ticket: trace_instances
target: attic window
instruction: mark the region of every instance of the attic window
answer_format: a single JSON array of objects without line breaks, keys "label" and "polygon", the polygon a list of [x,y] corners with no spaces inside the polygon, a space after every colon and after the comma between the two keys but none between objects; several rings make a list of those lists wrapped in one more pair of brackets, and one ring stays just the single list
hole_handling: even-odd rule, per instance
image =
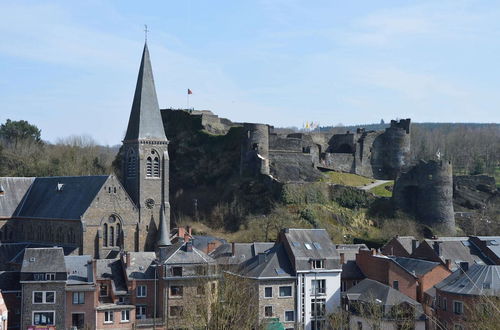
[{"label": "attic window", "polygon": [[62,183],[58,183],[57,186],[56,190],[59,191],[63,191],[64,184]]},{"label": "attic window", "polygon": [[311,250],[312,250],[312,246],[308,243],[304,243],[304,244],[306,248],[306,249]]},{"label": "attic window", "polygon": [[319,250],[321,249],[321,245],[319,243],[315,242],[313,242],[314,247]]},{"label": "attic window", "polygon": [[279,275],[285,275],[285,271],[281,268],[275,268],[276,274]]},{"label": "attic window", "polygon": [[300,245],[300,243],[298,242],[292,242],[292,245],[295,247],[299,247]]},{"label": "attic window", "polygon": [[491,287],[490,283],[486,283],[486,282],[482,284],[482,288],[485,289],[490,289]]},{"label": "attic window", "polygon": [[35,262],[36,258],[35,260],[35,257],[31,257],[29,260],[29,262]]}]

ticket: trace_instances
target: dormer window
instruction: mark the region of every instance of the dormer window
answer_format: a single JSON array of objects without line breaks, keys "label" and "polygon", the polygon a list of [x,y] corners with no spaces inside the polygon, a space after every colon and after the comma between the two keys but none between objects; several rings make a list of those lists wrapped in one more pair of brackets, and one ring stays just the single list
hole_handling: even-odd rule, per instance
[{"label": "dormer window", "polygon": [[312,269],[324,269],[324,260],[322,259],[318,259],[314,260],[311,260]]},{"label": "dormer window", "polygon": [[55,273],[46,273],[45,276],[45,280],[47,281],[51,281],[55,280]]}]

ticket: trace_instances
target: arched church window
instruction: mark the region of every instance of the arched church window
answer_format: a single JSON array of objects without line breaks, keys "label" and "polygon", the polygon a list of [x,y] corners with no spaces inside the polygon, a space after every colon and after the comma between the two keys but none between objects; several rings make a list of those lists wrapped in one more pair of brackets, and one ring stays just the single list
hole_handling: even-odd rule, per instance
[{"label": "arched church window", "polygon": [[108,225],[105,223],[103,226],[103,246],[106,247],[108,246]]},{"label": "arched church window", "polygon": [[117,223],[116,228],[116,246],[120,246],[122,233],[121,231],[121,227],[119,223]]},{"label": "arched church window", "polygon": [[146,177],[151,177],[152,175],[152,158],[150,157],[148,157],[146,161]]},{"label": "arched church window", "polygon": [[136,160],[135,153],[133,149],[129,149],[128,151],[127,160],[127,177],[135,177],[136,175]]},{"label": "arched church window", "polygon": [[160,165],[159,158],[157,157],[155,157],[153,163],[153,177],[160,177]]},{"label": "arched church window", "polygon": [[114,227],[112,226],[109,227],[110,232],[109,243],[110,246],[114,246],[114,238],[115,240],[114,231]]}]

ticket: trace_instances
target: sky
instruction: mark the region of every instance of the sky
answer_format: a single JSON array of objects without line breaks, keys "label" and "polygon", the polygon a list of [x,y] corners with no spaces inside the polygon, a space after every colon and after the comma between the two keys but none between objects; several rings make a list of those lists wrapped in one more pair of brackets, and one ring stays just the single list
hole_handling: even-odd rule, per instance
[{"label": "sky", "polygon": [[500,122],[500,2],[484,0],[424,1],[390,0],[325,0],[305,1],[287,0],[221,1],[217,0],[149,1],[0,1],[0,120],[26,120],[42,129],[42,139],[53,142],[70,135],[89,135],[102,145],[118,145],[124,136],[130,112],[144,40],[144,24],[148,25],[148,40],[160,108],[185,108],[187,104],[187,88],[193,90],[188,107],[211,110],[217,115],[239,122],[259,122],[281,127],[301,126],[308,120],[324,125],[376,123],[383,119],[410,118],[415,122]]}]

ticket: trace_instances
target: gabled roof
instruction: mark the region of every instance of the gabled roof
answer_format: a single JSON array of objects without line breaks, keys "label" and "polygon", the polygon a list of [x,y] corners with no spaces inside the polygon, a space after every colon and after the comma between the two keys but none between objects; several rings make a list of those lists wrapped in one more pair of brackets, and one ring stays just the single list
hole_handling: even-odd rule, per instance
[{"label": "gabled roof", "polygon": [[[390,244],[395,241],[399,243],[404,250],[410,255],[413,251],[412,247],[412,243],[415,239],[415,237],[413,236],[397,236],[395,237],[394,237],[381,248],[382,251],[384,251],[386,247]],[[389,252],[385,251],[387,255],[387,253]]]},{"label": "gabled roof", "polygon": [[[227,265],[234,265],[239,264],[248,260],[262,252],[264,252],[272,248],[275,243],[271,242],[256,242],[252,243],[227,243],[221,245],[209,254],[213,258],[217,261],[218,264]],[[235,250],[235,254],[233,257],[232,250],[232,244],[234,244]]]},{"label": "gabled roof", "polygon": [[[436,239],[426,239],[422,242],[427,244],[434,252],[437,255],[435,248],[436,243],[439,247],[439,254],[438,256],[444,264],[447,260],[452,260],[451,269],[454,270],[458,268],[460,262],[468,262],[471,264],[484,264],[484,262],[480,256],[481,252],[472,244],[471,245],[467,237],[441,237]],[[416,249],[419,250],[420,247]]]},{"label": "gabled roof", "polygon": [[135,92],[131,111],[127,130],[124,141],[132,140],[143,139],[163,140],[166,141],[166,138],[157,98],[151,64],[149,52],[147,44],[145,44],[142,57]]},{"label": "gabled roof", "polygon": [[351,279],[355,280],[358,279],[362,279],[366,277],[361,270],[358,265],[357,265],[355,260],[349,260],[342,264],[342,269],[341,278],[344,279]]},{"label": "gabled roof", "polygon": [[165,258],[165,264],[169,265],[182,264],[215,264],[215,260],[211,257],[203,252],[199,250],[192,246],[192,251],[188,251],[186,247],[187,244],[193,244],[190,242],[179,242],[170,246]]},{"label": "gabled roof", "polygon": [[66,266],[66,270],[68,275],[67,280],[67,284],[71,285],[82,284],[90,284],[94,282],[94,278],[92,261],[92,257],[89,255],[80,255],[76,256],[65,256],[64,258]]},{"label": "gabled roof", "polygon": [[423,260],[419,259],[402,257],[396,257],[390,256],[389,258],[408,272],[414,275],[420,276],[424,275],[432,270],[436,267],[440,266],[440,263]]},{"label": "gabled roof", "polygon": [[282,243],[278,243],[268,250],[257,255],[243,263],[239,271],[239,274],[246,277],[261,279],[270,278],[281,278],[294,277],[295,275],[291,264],[285,249]]},{"label": "gabled roof", "polygon": [[21,202],[19,209],[16,213],[16,217],[59,219],[68,219],[79,220],[86,211],[109,176],[81,176],[59,177],[46,177],[36,178],[30,188],[25,197]]},{"label": "gabled roof", "polygon": [[22,273],[66,273],[66,268],[63,249],[60,247],[54,247],[50,248],[28,248],[25,250],[24,257],[21,270]]},{"label": "gabled roof", "polygon": [[290,246],[292,254],[290,257],[295,259],[295,271],[307,270],[311,270],[310,260],[325,260],[325,269],[339,269],[342,267],[339,263],[340,257],[326,230],[322,229],[284,229],[282,233]]},{"label": "gabled roof", "polygon": [[423,317],[423,310],[421,304],[397,290],[396,290],[391,287],[374,280],[369,279],[365,279],[346,291],[344,295],[351,301],[355,301],[367,303],[377,303],[383,306],[385,313],[388,313],[392,307],[405,303],[414,306],[417,312],[415,318],[419,318]]},{"label": "gabled roof", "polygon": [[[30,248],[51,248],[55,245],[51,244],[36,243],[26,242],[8,243],[0,243],[0,267],[4,267],[8,263],[21,265],[23,261],[24,257],[25,249]],[[78,248],[74,246],[61,246],[63,249],[64,255],[69,255],[75,251]]]},{"label": "gabled roof", "polygon": [[126,266],[126,271],[128,279],[155,279],[155,267],[151,266],[156,258],[155,252],[129,252],[130,262],[130,266]]},{"label": "gabled roof", "polygon": [[451,275],[435,286],[439,290],[451,293],[465,295],[484,295],[500,297],[500,265],[484,265],[474,264],[469,266],[469,269],[464,273],[461,268],[457,270]]},{"label": "gabled roof", "polygon": [[9,218],[13,216],[21,201],[25,195],[35,178],[31,177],[0,177],[0,218]]}]

